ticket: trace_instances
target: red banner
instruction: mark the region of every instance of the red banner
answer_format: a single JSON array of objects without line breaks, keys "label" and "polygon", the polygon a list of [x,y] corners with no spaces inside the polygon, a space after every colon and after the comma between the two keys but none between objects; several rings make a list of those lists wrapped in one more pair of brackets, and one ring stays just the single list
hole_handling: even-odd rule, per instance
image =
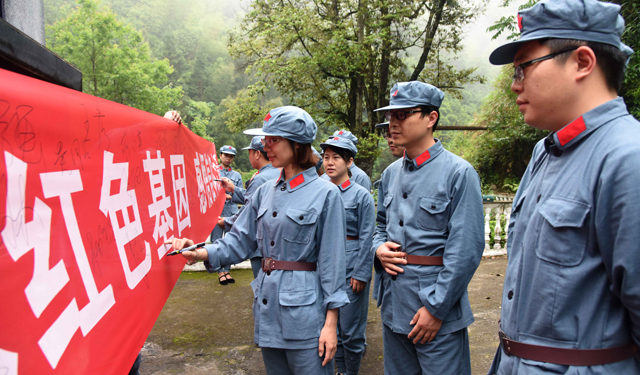
[{"label": "red banner", "polygon": [[4,375],[21,374],[126,374],[151,330],[185,263],[182,257],[165,257],[168,248],[163,241],[175,237],[187,237],[204,242],[221,212],[225,194],[214,178],[219,178],[215,145],[194,134],[184,126],[152,114],[0,69],[0,139],[2,151],[0,158],[0,279],[0,373]]}]

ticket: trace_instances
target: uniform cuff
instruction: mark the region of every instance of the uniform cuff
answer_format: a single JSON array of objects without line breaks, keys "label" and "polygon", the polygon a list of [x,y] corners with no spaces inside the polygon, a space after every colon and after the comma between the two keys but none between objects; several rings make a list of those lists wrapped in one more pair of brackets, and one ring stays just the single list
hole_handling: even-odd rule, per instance
[{"label": "uniform cuff", "polygon": [[[429,295],[435,295],[436,284],[434,284],[419,291],[419,297],[422,303],[429,312],[430,314],[439,319],[444,321],[448,314],[448,311],[444,312],[440,310],[443,310],[434,306],[429,300]],[[439,305],[442,306],[442,304]]]},{"label": "uniform cuff", "polygon": [[205,266],[210,273],[211,273],[215,272],[221,268],[221,266],[215,250],[215,247],[211,245],[205,245],[205,249],[207,250],[208,256],[208,260],[204,261],[205,265]]},{"label": "uniform cuff", "polygon": [[324,311],[325,311],[342,307],[348,304],[349,302],[348,296],[344,290],[341,290],[324,299],[323,304]]}]

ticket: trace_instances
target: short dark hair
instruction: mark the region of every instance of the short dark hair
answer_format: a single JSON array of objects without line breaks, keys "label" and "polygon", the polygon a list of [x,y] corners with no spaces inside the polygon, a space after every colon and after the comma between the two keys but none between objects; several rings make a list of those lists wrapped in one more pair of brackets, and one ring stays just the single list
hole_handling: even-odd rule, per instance
[{"label": "short dark hair", "polygon": [[[337,147],[327,146],[325,150],[326,153],[326,149],[330,149],[334,152],[336,153],[347,163],[349,162],[351,158],[355,158],[352,152],[346,149]],[[352,174],[351,170],[348,170],[348,175],[351,179],[352,175]]]},{"label": "short dark hair", "polygon": [[421,119],[430,115],[430,113],[435,111],[438,115],[438,117],[435,123],[432,128],[433,133],[436,129],[439,123],[440,118],[439,109],[438,107],[425,105],[420,105],[419,107],[421,111],[420,117]]},{"label": "short dark hair", "polygon": [[293,164],[297,165],[305,170],[315,166],[320,159],[312,153],[311,144],[306,144],[298,143],[294,141],[288,139],[290,145],[293,151]]},{"label": "short dark hair", "polygon": [[[607,86],[618,93],[620,92],[623,84],[627,57],[619,48],[609,44],[587,41],[568,39],[549,38],[538,41],[543,45],[549,48],[551,53],[555,53],[571,47],[587,46],[593,51],[596,57],[597,66],[599,66],[604,75]],[[571,54],[562,54],[555,57],[560,63],[566,62]]]},{"label": "short dark hair", "polygon": [[269,160],[268,157],[267,153],[265,151],[258,150],[256,150],[260,152],[260,153],[264,158],[264,159],[268,161]]}]

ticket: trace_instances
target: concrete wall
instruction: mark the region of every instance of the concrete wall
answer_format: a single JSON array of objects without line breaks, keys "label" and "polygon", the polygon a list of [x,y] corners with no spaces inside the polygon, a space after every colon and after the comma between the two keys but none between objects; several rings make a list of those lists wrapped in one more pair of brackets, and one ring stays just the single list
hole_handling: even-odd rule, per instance
[{"label": "concrete wall", "polygon": [[44,46],[45,42],[44,0],[1,0],[3,18],[9,23],[39,43]]}]

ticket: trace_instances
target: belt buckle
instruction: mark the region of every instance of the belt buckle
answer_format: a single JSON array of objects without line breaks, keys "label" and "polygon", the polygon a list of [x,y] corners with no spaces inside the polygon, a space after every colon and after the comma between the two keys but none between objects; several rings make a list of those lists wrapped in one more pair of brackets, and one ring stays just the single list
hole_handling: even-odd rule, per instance
[{"label": "belt buckle", "polygon": [[499,333],[500,345],[504,353],[508,356],[511,356],[511,352],[510,354],[511,349],[510,344],[511,339],[501,330],[499,330],[498,335]]},{"label": "belt buckle", "polygon": [[270,275],[272,268],[273,270],[274,263],[274,259],[269,257],[267,257],[262,259],[262,270],[268,275]]}]

